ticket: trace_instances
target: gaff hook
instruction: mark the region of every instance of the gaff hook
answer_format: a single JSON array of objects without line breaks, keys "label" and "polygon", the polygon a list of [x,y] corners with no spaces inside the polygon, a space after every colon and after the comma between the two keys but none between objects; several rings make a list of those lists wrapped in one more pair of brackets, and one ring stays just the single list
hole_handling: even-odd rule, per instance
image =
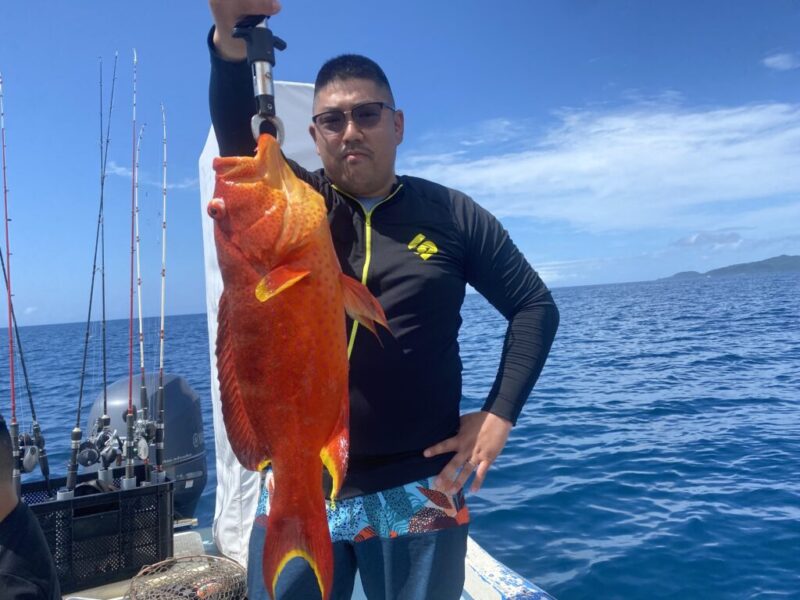
[{"label": "gaff hook", "polygon": [[271,69],[275,66],[275,49],[283,51],[286,47],[286,42],[274,35],[266,24],[268,18],[264,15],[252,15],[244,18],[237,23],[233,32],[233,37],[244,39],[246,46],[248,63],[251,67],[255,99],[257,104],[257,110],[251,121],[251,128],[254,138],[258,140],[259,134],[266,133],[273,134],[281,145],[284,138],[284,129],[282,121],[276,116],[274,94],[274,83]]}]

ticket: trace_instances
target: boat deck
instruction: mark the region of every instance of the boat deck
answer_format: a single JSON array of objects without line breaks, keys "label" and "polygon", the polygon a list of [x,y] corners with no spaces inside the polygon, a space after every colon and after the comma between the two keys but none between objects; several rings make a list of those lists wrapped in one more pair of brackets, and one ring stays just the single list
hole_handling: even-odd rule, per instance
[{"label": "boat deck", "polygon": [[[465,585],[461,600],[553,600],[553,598],[537,586],[496,560],[470,537],[467,554]],[[174,555],[177,557],[216,553],[216,548],[208,535],[205,539],[199,531],[185,531],[174,534]],[[122,600],[130,587],[130,579],[70,594],[63,596],[64,600]],[[359,577],[357,578],[352,600],[366,600]]]}]

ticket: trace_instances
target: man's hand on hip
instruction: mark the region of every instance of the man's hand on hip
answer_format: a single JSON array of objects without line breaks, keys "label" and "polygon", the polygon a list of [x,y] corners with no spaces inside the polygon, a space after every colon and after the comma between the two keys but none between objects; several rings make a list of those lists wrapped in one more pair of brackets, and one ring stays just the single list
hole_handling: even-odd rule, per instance
[{"label": "man's hand on hip", "polygon": [[488,412],[480,411],[461,416],[460,427],[458,434],[425,450],[424,456],[429,457],[455,451],[455,455],[438,476],[434,484],[438,489],[451,493],[457,492],[474,472],[475,478],[470,488],[471,492],[477,492],[484,483],[488,470],[499,455],[507,442],[512,425],[510,421]]}]

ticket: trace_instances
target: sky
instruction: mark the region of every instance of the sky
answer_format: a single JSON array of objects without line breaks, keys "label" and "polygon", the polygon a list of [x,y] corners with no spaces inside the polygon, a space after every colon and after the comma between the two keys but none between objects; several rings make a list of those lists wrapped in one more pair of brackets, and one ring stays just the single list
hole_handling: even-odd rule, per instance
[{"label": "sky", "polygon": [[[800,251],[800,1],[583,1],[428,2],[285,0],[282,12],[271,20],[271,28],[289,44],[277,58],[276,79],[311,82],[324,60],[347,51],[368,55],[381,64],[391,81],[397,105],[405,111],[406,135],[398,155],[398,173],[425,177],[466,192],[500,218],[518,246],[551,287],[649,280],[688,270],[703,271]],[[205,40],[211,22],[207,2],[142,0],[138,2],[28,1],[0,3],[0,70],[4,82],[12,285],[20,325],[81,321],[87,317],[99,199],[100,57],[106,117],[115,51],[119,53],[105,196],[107,317],[125,318],[129,307],[132,134],[132,48],[138,53],[137,121],[146,123],[141,146],[139,199],[144,313],[159,314],[161,256],[161,102],[166,106],[168,134],[167,315],[205,311],[203,262],[197,161],[210,126],[207,101],[208,61]]]}]

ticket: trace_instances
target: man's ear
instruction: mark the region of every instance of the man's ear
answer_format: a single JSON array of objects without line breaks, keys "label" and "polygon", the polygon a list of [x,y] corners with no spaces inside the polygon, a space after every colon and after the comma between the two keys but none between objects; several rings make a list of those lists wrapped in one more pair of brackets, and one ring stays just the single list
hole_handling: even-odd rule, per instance
[{"label": "man's ear", "polygon": [[398,109],[393,113],[394,121],[394,127],[396,142],[398,145],[403,141],[404,131],[404,114],[402,110]]},{"label": "man's ear", "polygon": [[314,140],[316,153],[320,155],[319,147],[317,139],[317,134],[316,127],[312,124],[313,125],[309,125],[309,133],[313,140]]}]

